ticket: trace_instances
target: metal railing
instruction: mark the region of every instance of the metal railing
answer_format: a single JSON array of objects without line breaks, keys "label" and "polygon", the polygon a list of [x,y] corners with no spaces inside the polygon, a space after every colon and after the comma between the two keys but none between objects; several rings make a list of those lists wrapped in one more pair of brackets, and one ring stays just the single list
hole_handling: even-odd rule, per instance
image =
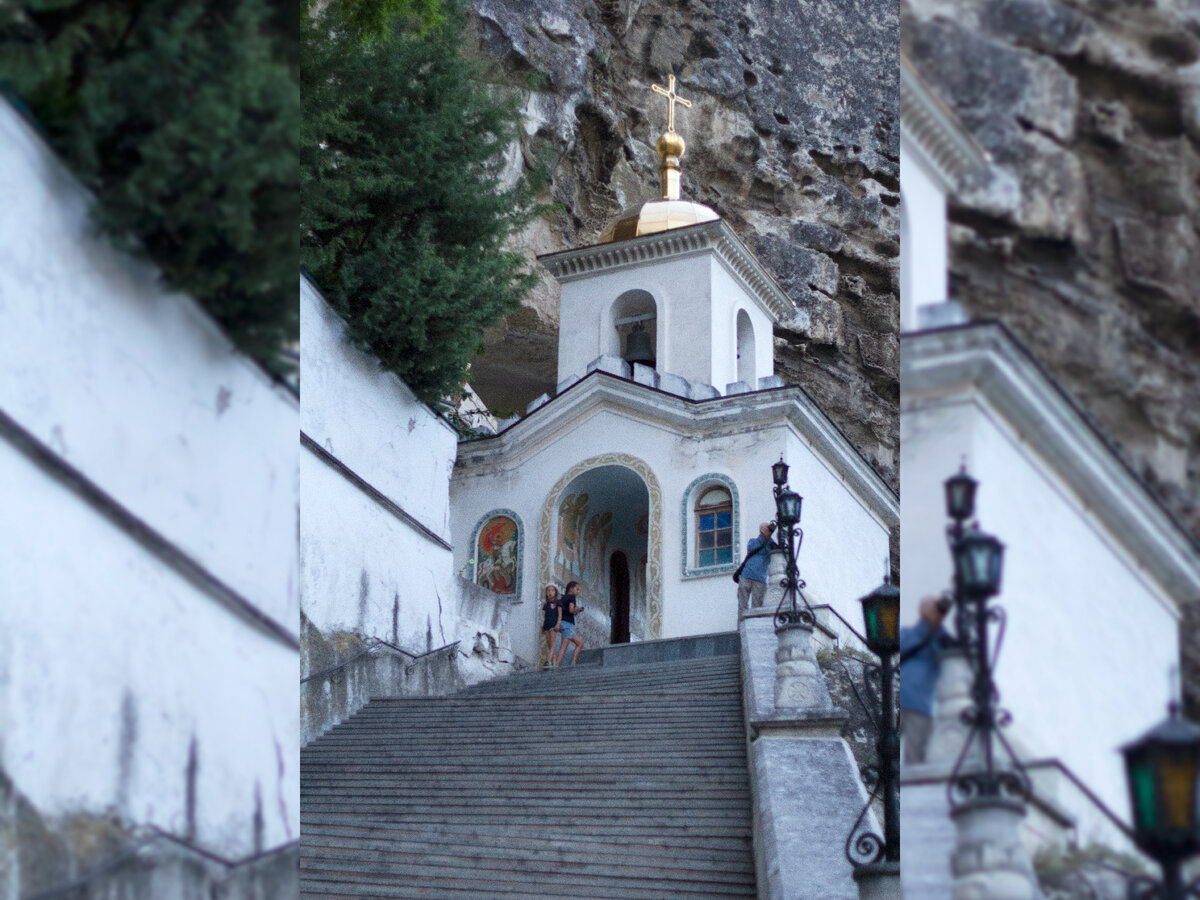
[{"label": "metal railing", "polygon": [[128,847],[73,881],[30,895],[23,896],[23,900],[48,900],[70,894],[118,868],[122,864],[136,857],[141,851],[158,842],[167,842],[179,846],[196,855],[232,870],[299,847],[299,840],[291,841],[269,850],[260,851],[240,859],[231,859],[202,847],[187,839],[166,831],[156,826],[143,826],[140,830],[149,833]]}]

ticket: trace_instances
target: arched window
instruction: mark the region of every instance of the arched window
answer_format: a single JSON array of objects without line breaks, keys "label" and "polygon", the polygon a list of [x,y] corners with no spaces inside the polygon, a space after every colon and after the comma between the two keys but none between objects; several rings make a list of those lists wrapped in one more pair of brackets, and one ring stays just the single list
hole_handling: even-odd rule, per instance
[{"label": "arched window", "polygon": [[684,493],[683,510],[683,577],[699,577],[725,573],[733,570],[738,537],[738,494],[732,479],[719,473],[710,473],[694,480]]},{"label": "arched window", "polygon": [[755,339],[753,326],[749,316],[745,310],[739,310],[736,319],[736,368],[737,380],[744,382],[753,390],[757,388],[755,356]]},{"label": "arched window", "polygon": [[732,535],[732,499],[729,491],[722,487],[713,487],[704,492],[697,502],[695,515],[697,559],[696,567],[708,567],[731,563],[733,558]]}]

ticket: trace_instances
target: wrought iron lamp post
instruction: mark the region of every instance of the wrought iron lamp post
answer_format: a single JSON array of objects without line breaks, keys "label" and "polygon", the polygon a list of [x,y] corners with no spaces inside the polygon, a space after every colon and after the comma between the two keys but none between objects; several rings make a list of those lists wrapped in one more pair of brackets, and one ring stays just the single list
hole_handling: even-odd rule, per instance
[{"label": "wrought iron lamp post", "polygon": [[814,625],[815,619],[806,598],[802,609],[797,598],[803,599],[801,589],[807,585],[799,578],[796,556],[798,548],[796,541],[797,534],[801,545],[803,541],[803,530],[797,526],[801,516],[803,498],[788,487],[788,465],[781,459],[772,466],[777,519],[786,550],[787,567],[783,584],[784,593],[775,615],[776,625],[801,624]]},{"label": "wrought iron lamp post", "polygon": [[[948,787],[952,807],[968,799],[982,797],[1007,797],[1023,800],[1029,795],[1029,781],[1022,765],[1000,730],[1012,720],[1010,714],[998,706],[999,695],[994,678],[994,669],[1003,640],[1006,618],[1004,609],[988,601],[999,593],[1003,564],[1004,546],[998,539],[979,530],[976,523],[965,524],[973,515],[977,482],[967,474],[965,467],[945,482],[947,512],[952,521],[947,533],[954,566],[954,593],[957,633],[973,672],[972,706],[962,714],[969,731],[951,776]],[[982,765],[963,773],[964,763],[976,739],[980,742]],[[998,768],[996,758],[997,742],[1009,758],[1012,767]],[[994,645],[990,633],[993,623],[998,630]]]},{"label": "wrought iron lamp post", "polygon": [[[899,590],[886,579],[884,583],[860,600],[863,611],[867,647],[880,658],[880,665],[865,664],[863,676],[869,686],[878,678],[877,715],[873,715],[876,721],[878,766],[865,767],[863,775],[871,795],[847,838],[846,856],[856,868],[873,865],[881,861],[898,864],[900,857],[899,787],[899,744],[894,684],[895,674],[894,657],[899,651]],[[858,832],[872,802],[881,795],[884,807],[883,837],[871,832]]]},{"label": "wrought iron lamp post", "polygon": [[1120,750],[1124,756],[1134,821],[1132,836],[1136,845],[1160,864],[1163,875],[1161,883],[1142,877],[1131,878],[1129,897],[1133,900],[1183,900],[1200,898],[1200,879],[1184,885],[1182,873],[1183,862],[1200,851],[1200,727],[1182,718],[1176,703],[1171,703],[1167,720]]}]

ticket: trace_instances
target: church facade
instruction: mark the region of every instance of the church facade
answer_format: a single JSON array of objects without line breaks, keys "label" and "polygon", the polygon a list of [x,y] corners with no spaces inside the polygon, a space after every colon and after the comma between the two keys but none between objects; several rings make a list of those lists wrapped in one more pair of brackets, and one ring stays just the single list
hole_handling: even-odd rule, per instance
[{"label": "church facade", "polygon": [[889,532],[898,522],[898,498],[808,395],[774,376],[773,327],[793,304],[727,225],[710,208],[680,199],[678,174],[684,141],[670,129],[659,139],[663,197],[625,212],[597,244],[540,257],[562,286],[557,391],[534,400],[525,415],[492,435],[461,441],[451,486],[451,532],[458,571],[521,605],[509,619],[513,652],[532,660],[538,654],[541,598],[545,585],[580,582],[587,611],[576,621],[587,646],[735,630],[737,619],[736,590],[730,578],[759,525],[775,518],[770,465],[782,458],[791,466],[790,485],[804,497],[800,565],[810,603],[831,607],[833,631],[843,627],[837,617],[858,621],[857,599],[878,584],[888,557]]}]

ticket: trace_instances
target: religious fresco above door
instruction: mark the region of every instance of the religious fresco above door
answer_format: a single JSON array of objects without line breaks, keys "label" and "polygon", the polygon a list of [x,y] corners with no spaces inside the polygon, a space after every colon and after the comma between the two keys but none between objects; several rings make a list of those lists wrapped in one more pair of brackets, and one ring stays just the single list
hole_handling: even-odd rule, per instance
[{"label": "religious fresco above door", "polygon": [[520,541],[519,528],[514,518],[504,515],[496,515],[486,520],[478,530],[475,545],[475,582],[498,594],[516,598],[518,594],[519,553]]}]

